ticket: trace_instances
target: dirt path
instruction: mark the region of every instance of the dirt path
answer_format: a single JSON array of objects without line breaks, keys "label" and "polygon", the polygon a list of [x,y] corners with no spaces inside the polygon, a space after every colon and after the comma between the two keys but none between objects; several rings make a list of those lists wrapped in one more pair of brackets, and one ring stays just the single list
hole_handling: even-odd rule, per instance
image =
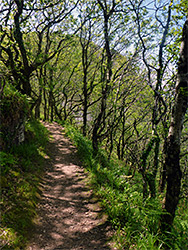
[{"label": "dirt path", "polygon": [[105,216],[102,212],[96,200],[92,196],[92,192],[84,183],[86,176],[76,154],[76,149],[64,135],[63,137],[62,127],[55,123],[51,124],[44,124],[50,132],[53,138],[49,144],[49,148],[51,159],[46,160],[46,173],[41,184],[42,193],[38,211],[38,217],[31,241],[30,245],[27,248],[27,250],[55,250],[59,249],[72,250],[76,250],[80,249],[87,250],[101,250],[114,249],[110,243],[107,244],[107,239],[112,235],[112,231],[106,220]]}]

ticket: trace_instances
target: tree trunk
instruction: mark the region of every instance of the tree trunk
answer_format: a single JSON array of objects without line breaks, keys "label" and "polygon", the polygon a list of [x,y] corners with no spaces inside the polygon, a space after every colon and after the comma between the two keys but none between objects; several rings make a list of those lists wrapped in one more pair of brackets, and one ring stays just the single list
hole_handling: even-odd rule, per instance
[{"label": "tree trunk", "polygon": [[87,103],[87,99],[85,99],[84,102],[83,118],[83,135],[86,136],[87,128],[87,109],[88,111]]},{"label": "tree trunk", "polygon": [[49,92],[49,102],[50,114],[50,118],[51,122],[53,122],[54,114],[54,109],[53,94],[51,90]]},{"label": "tree trunk", "polygon": [[178,67],[178,73],[176,89],[176,96],[174,106],[172,112],[171,122],[167,139],[166,146],[166,152],[165,161],[167,172],[167,188],[165,200],[164,209],[166,213],[161,216],[161,231],[164,232],[171,229],[175,215],[175,212],[179,201],[179,197],[181,185],[181,175],[182,177],[180,166],[180,150],[181,142],[180,142],[184,119],[186,111],[188,107],[188,17],[183,28],[183,32],[182,43],[179,62]]},{"label": "tree trunk", "polygon": [[44,119],[46,122],[47,118],[47,105],[46,92],[45,88],[44,86],[43,91],[44,105]]},{"label": "tree trunk", "polygon": [[30,96],[31,96],[31,88],[30,81],[31,69],[30,69],[26,50],[23,39],[23,35],[21,31],[20,22],[21,24],[21,18],[24,7],[24,1],[14,0],[16,1],[14,1],[17,7],[17,9],[14,16],[14,37],[18,45],[23,63],[23,69],[20,70],[21,74],[20,73],[19,86],[20,87],[22,83],[22,93],[27,95]]},{"label": "tree trunk", "polygon": [[[87,126],[87,120],[88,104],[88,98],[87,83],[87,66],[86,69],[84,69],[84,73],[83,86],[84,84],[83,89],[83,94],[84,98],[83,105],[83,135],[86,136]],[[82,66],[84,67],[84,65]]]},{"label": "tree trunk", "polygon": [[40,87],[39,91],[39,95],[36,103],[35,110],[35,117],[36,119],[40,119],[40,108],[42,100],[42,88]]},{"label": "tree trunk", "polygon": [[[93,130],[92,135],[92,143],[94,151],[94,154],[96,154],[98,150],[99,143],[99,139],[101,134],[104,129],[105,125],[105,118],[107,99],[111,89],[110,84],[112,76],[112,57],[110,45],[109,25],[110,21],[110,16],[114,13],[115,7],[115,2],[114,0],[110,10],[108,11],[107,5],[103,5],[102,1],[98,0],[98,2],[103,11],[104,31],[103,29],[104,35],[104,39],[105,43],[104,47],[105,53],[104,57],[106,58],[106,65],[101,65],[104,71],[101,76],[102,88],[102,95],[100,109],[97,119],[95,121]],[[102,123],[103,124],[103,128],[101,128]]]},{"label": "tree trunk", "polygon": [[[159,190],[162,194],[164,192],[166,185],[166,168],[165,161],[165,157],[164,157],[163,156],[162,168],[160,172],[161,172],[160,175],[159,186]],[[166,150],[165,152],[166,148],[167,135],[168,136],[167,134],[166,136],[163,147],[163,154],[164,156],[166,155]]]}]

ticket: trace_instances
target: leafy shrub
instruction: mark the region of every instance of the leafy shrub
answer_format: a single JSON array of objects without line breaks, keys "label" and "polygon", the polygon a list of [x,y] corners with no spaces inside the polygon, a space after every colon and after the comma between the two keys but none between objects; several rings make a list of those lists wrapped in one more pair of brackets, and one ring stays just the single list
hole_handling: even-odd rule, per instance
[{"label": "leafy shrub", "polygon": [[0,146],[2,149],[6,149],[6,150],[10,148],[12,144],[18,144],[19,142],[19,136],[20,130],[24,123],[29,112],[29,107],[28,102],[26,96],[23,95],[9,86],[5,90],[2,95],[0,101],[0,121],[1,119],[0,129],[1,141]]}]

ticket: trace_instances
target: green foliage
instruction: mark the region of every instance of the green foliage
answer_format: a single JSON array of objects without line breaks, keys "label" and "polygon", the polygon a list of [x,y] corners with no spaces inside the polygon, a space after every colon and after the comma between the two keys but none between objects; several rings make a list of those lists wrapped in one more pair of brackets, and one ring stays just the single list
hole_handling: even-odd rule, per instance
[{"label": "green foliage", "polygon": [[[79,133],[79,131],[69,125],[65,125],[67,134],[74,142],[78,149],[78,154],[80,155],[82,162],[89,171],[91,178],[91,184],[100,199],[103,208],[109,219],[116,230],[115,240],[117,249],[150,249],[154,250],[161,249],[168,245],[172,249],[187,249],[187,235],[188,229],[186,208],[187,210],[187,204],[184,204],[184,208],[179,211],[176,220],[175,225],[169,237],[164,238],[158,231],[160,218],[162,213],[161,201],[162,197],[143,199],[142,192],[142,181],[141,176],[136,172],[134,178],[127,176],[129,171],[127,167],[121,162],[114,159],[110,161],[107,159],[106,154],[103,150],[99,150],[98,156],[94,157],[93,154],[91,142],[85,137]],[[182,245],[185,248],[181,248]]]},{"label": "green foliage", "polygon": [[11,148],[10,153],[4,152],[0,152],[1,168],[1,177],[0,181],[1,191],[1,212],[2,214],[0,232],[0,240],[2,241],[3,249],[24,249],[24,246],[27,240],[28,233],[32,227],[32,221],[35,215],[35,211],[37,200],[40,194],[39,186],[40,176],[42,172],[42,164],[44,161],[44,157],[46,154],[45,149],[45,145],[48,140],[48,134],[46,129],[37,121],[32,120],[27,122],[26,129],[27,130],[26,141],[23,145]]},{"label": "green foliage", "polygon": [[180,202],[177,212],[176,210],[176,215],[174,223],[174,227],[172,233],[172,237],[170,237],[174,240],[173,244],[174,242],[175,249],[188,249],[188,202],[187,198],[185,199],[180,200]]},{"label": "green foliage", "polygon": [[93,157],[93,153],[92,144],[90,140],[89,140],[81,134],[78,130],[71,126],[66,123],[64,124],[66,127],[66,132],[69,137],[73,140],[78,150],[78,154],[80,158],[83,162],[85,166],[89,167],[87,168],[92,168],[93,162],[92,164]]},{"label": "green foliage", "polygon": [[16,143],[17,138],[20,124],[24,123],[28,115],[29,111],[29,105],[26,96],[21,94],[21,93],[14,89],[11,85],[7,85],[0,99],[0,118],[1,122],[0,127],[1,139],[2,139],[1,143],[1,147],[4,149],[9,149],[12,144]]},{"label": "green foliage", "polygon": [[18,112],[22,111],[25,114],[27,114],[28,110],[28,105],[27,98],[26,96],[21,94],[19,91],[15,90],[13,86],[9,85],[4,89],[3,96],[2,94],[0,105],[1,103],[1,115],[4,116],[8,115],[9,114],[14,115],[12,116],[16,117],[18,116]]}]

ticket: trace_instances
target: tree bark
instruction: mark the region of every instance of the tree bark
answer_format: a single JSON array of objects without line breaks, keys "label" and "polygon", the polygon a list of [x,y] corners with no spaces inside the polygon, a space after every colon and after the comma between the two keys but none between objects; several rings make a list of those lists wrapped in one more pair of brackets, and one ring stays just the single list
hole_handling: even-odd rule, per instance
[{"label": "tree bark", "polygon": [[180,142],[184,119],[188,106],[188,17],[183,28],[182,43],[179,62],[178,67],[178,73],[176,89],[176,96],[175,101],[172,112],[171,122],[167,139],[166,146],[166,150],[165,163],[167,171],[167,188],[165,200],[164,209],[165,213],[161,216],[161,231],[164,232],[171,229],[175,215],[175,213],[179,200],[180,191],[181,185],[181,179],[182,175],[180,165],[180,150],[181,142]]},{"label": "tree bark", "polygon": [[42,88],[40,88],[39,93],[38,100],[37,98],[35,109],[35,117],[36,119],[40,119],[40,108],[42,100]]},{"label": "tree bark", "polygon": [[104,25],[103,29],[104,35],[104,39],[105,43],[104,46],[106,61],[106,66],[101,65],[104,67],[104,76],[101,77],[102,85],[103,83],[102,90],[102,95],[101,100],[100,111],[96,120],[95,121],[93,130],[92,135],[92,143],[94,151],[94,154],[96,154],[98,150],[98,147],[100,135],[105,126],[104,125],[102,129],[101,127],[102,123],[105,123],[105,117],[107,100],[110,90],[110,84],[112,76],[112,55],[110,45],[110,38],[109,29],[110,18],[113,13],[114,13],[116,4],[113,0],[112,5],[109,11],[108,10],[107,5],[105,0],[103,5],[102,1],[98,0],[98,2],[101,8],[102,8]]},{"label": "tree bark", "polygon": [[19,48],[21,55],[23,63],[22,75],[21,73],[20,75],[21,77],[20,82],[21,80],[20,86],[22,83],[23,88],[22,92],[25,94],[28,94],[26,95],[31,96],[31,88],[30,81],[31,69],[30,69],[26,51],[23,39],[23,35],[21,31],[20,24],[20,19],[23,11],[24,5],[24,1],[15,0],[15,2],[17,6],[17,10],[14,16],[14,23],[15,25],[14,36]]},{"label": "tree bark", "polygon": [[44,104],[44,121],[48,120],[47,119],[47,103],[46,94],[46,90],[44,86],[43,90],[43,94]]}]

